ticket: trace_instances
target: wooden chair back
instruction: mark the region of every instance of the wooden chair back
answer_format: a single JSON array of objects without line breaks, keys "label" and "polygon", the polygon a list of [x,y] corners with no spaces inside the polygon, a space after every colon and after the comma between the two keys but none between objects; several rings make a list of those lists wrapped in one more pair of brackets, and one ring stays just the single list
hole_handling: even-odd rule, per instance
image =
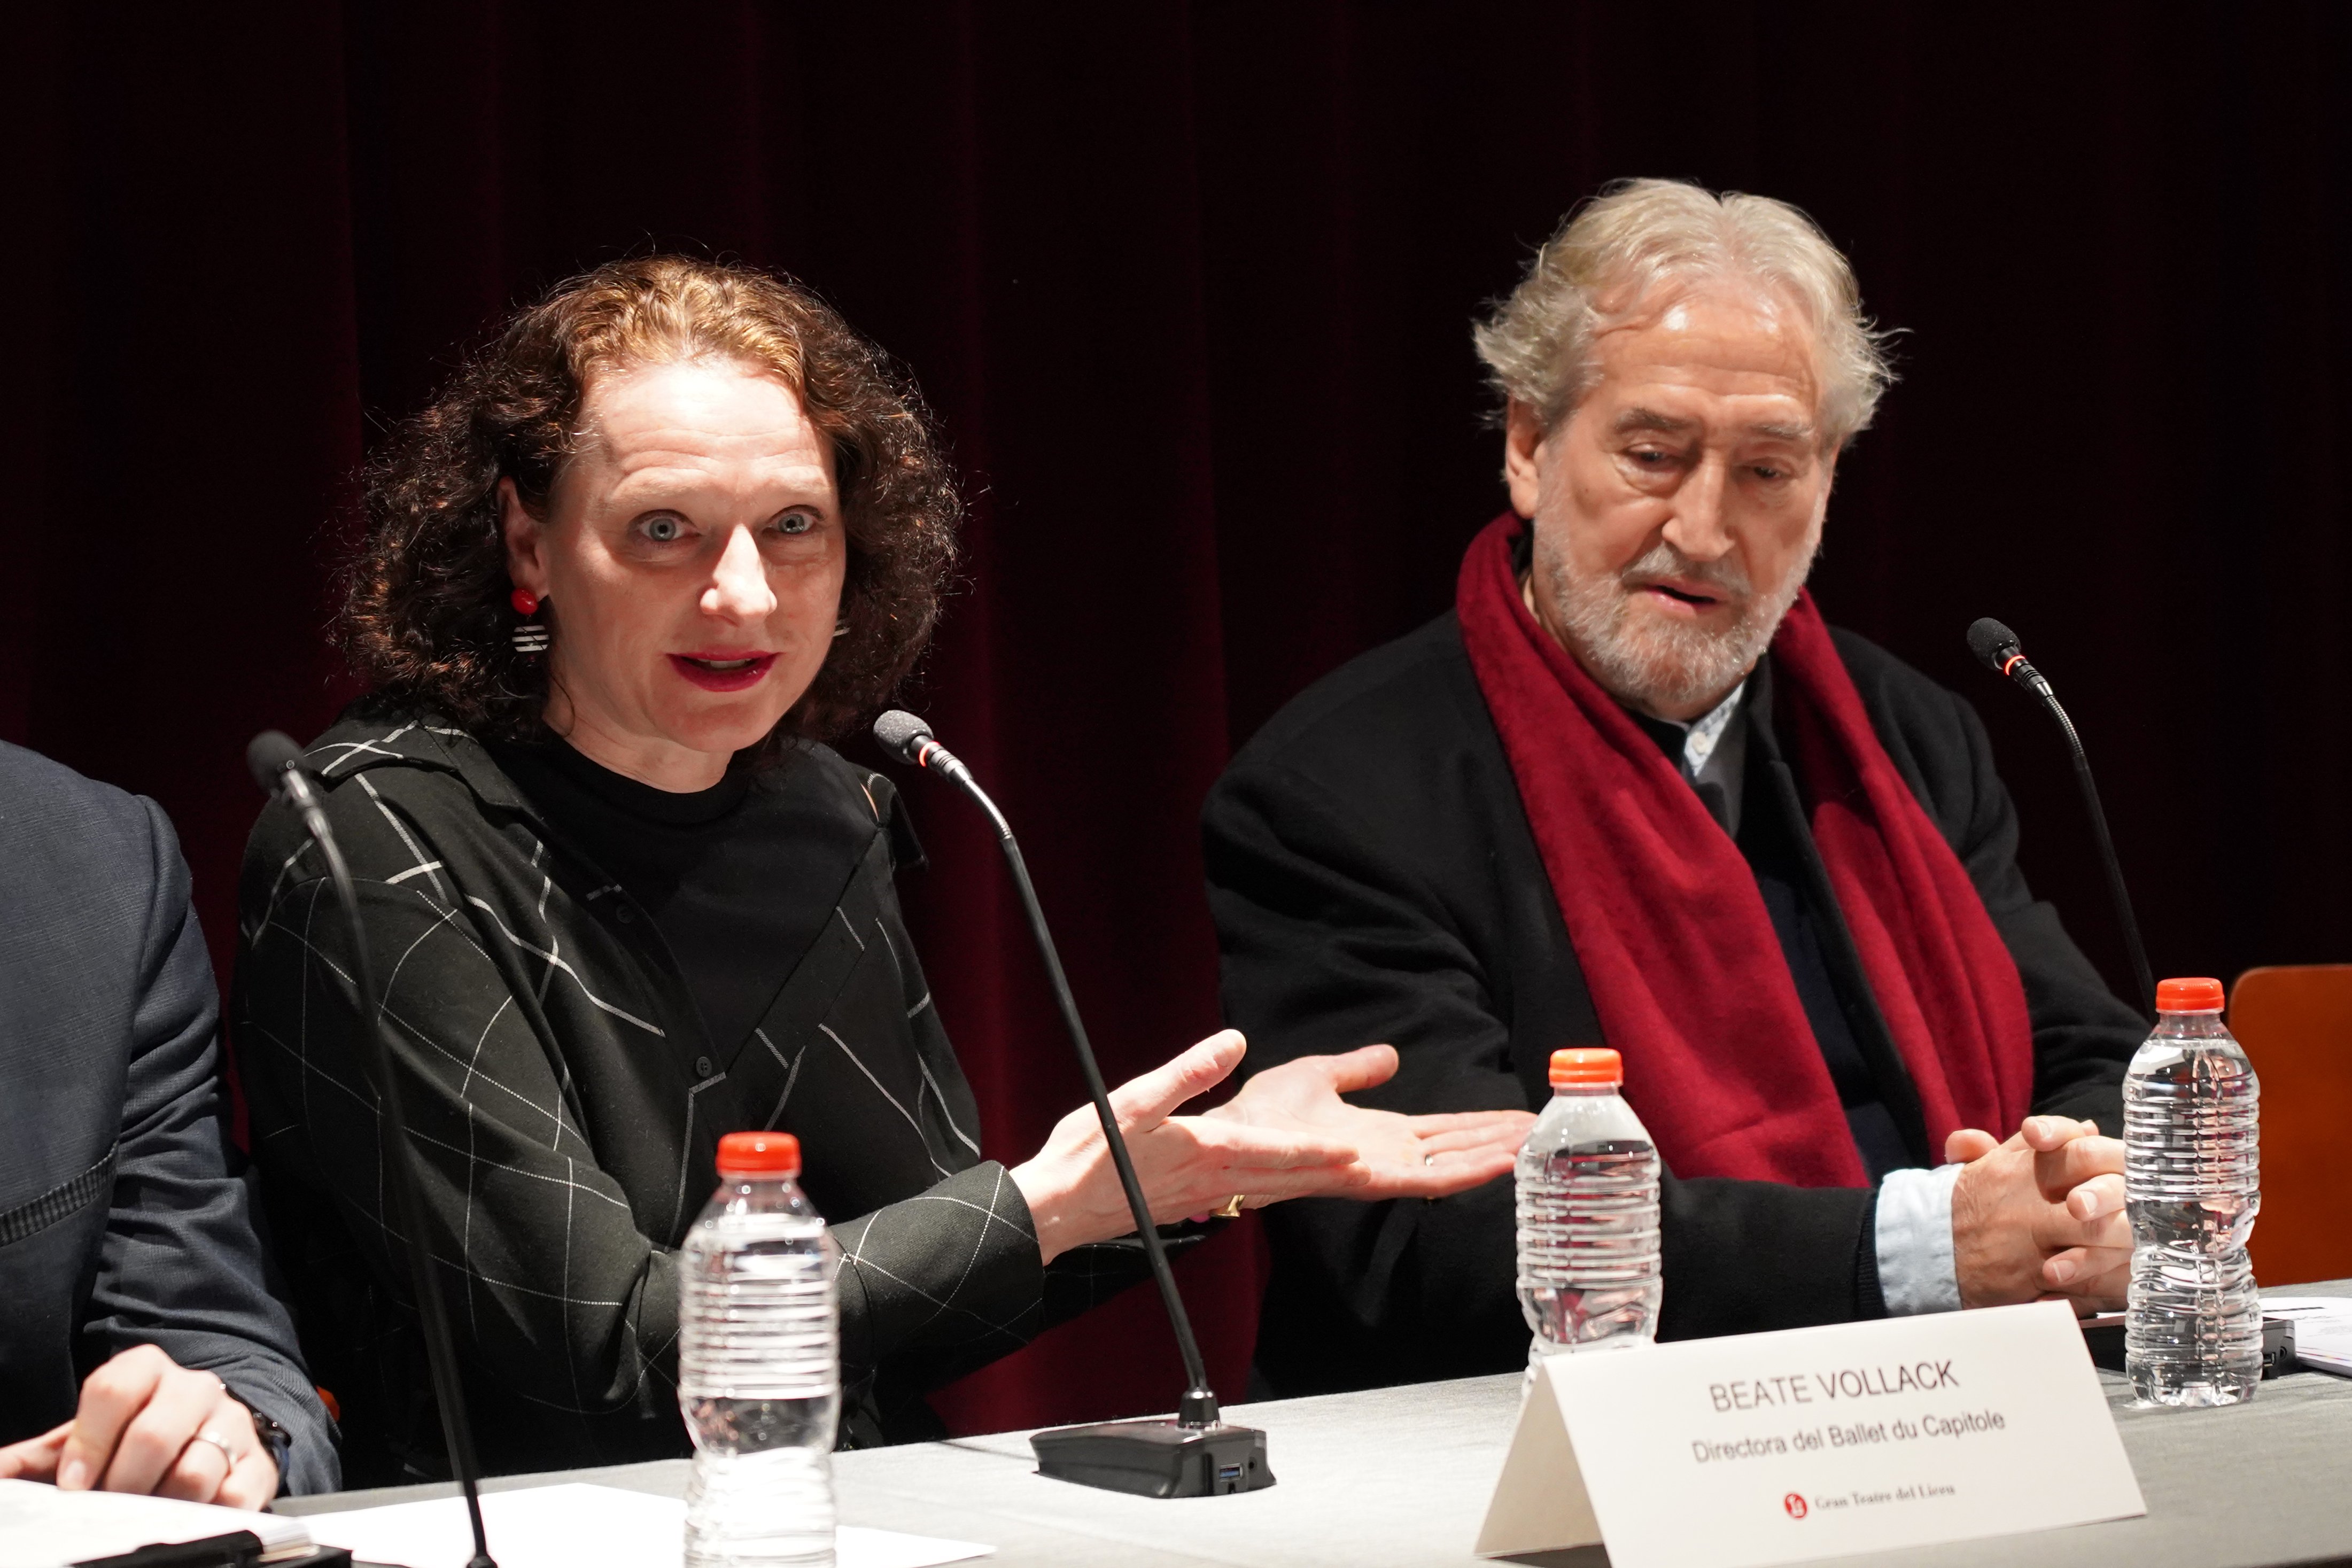
[{"label": "wooden chair back", "polygon": [[2352,1277],[2352,964],[2259,967],[2242,973],[2231,991],[2227,1024],[2244,1047],[2261,1080],[2261,1169],[2263,1205],[2250,1247],[2257,1279],[2267,1289]]}]

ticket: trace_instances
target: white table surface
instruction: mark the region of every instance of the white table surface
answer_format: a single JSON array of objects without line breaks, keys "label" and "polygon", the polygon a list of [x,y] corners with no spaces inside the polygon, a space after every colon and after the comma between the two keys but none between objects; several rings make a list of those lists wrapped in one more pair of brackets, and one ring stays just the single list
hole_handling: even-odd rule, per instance
[{"label": "white table surface", "polygon": [[[1227,1419],[1265,1429],[1277,1486],[1254,1494],[1166,1501],[1094,1490],[1037,1476],[1024,1432],[836,1455],[836,1487],[843,1522],[990,1542],[1000,1568],[1115,1563],[1127,1568],[1465,1568],[1517,1415],[1516,1374],[1228,1407]],[[2250,1405],[2212,1412],[2135,1410],[2121,1377],[2101,1373],[2149,1510],[2147,1517],[2028,1535],[1834,1560],[1855,1568],[1953,1568],[1996,1562],[2015,1568],[2263,1568],[2352,1561],[2352,1381],[2305,1372],[2266,1383]],[[686,1460],[489,1480],[487,1489],[582,1479],[678,1496],[685,1489]],[[454,1493],[448,1485],[288,1500],[281,1511],[308,1512]],[[1518,1560],[1598,1568],[1606,1553],[1592,1548]],[[2352,1280],[2279,1292],[2352,1296]]]}]

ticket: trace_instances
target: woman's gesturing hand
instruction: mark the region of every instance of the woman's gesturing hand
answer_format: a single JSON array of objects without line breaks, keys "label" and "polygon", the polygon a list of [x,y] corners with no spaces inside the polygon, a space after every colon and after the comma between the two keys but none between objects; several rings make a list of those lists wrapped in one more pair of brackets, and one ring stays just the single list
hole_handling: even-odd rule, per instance
[{"label": "woman's gesturing hand", "polygon": [[122,1352],[90,1374],[83,1384],[77,1416],[47,1433],[0,1449],[0,1478],[52,1481],[62,1489],[98,1489],[142,1493],[247,1509],[260,1509],[275,1496],[279,1483],[276,1461],[257,1434],[250,1413],[211,1372],[183,1368],[152,1344]]},{"label": "woman's gesturing hand", "polygon": [[[1235,1121],[1270,1130],[1313,1131],[1354,1143],[1370,1179],[1345,1195],[1371,1200],[1405,1196],[1439,1197],[1482,1184],[1509,1172],[1536,1117],[1527,1110],[1510,1110],[1412,1116],[1352,1105],[1339,1097],[1386,1083],[1398,1070],[1395,1048],[1383,1043],[1336,1055],[1302,1058],[1257,1073],[1233,1100],[1208,1112],[1209,1119]],[[1251,1193],[1246,1201],[1255,1207],[1285,1194]]]},{"label": "woman's gesturing hand", "polygon": [[[1379,1045],[1336,1056],[1300,1058],[1259,1074],[1230,1102],[1200,1117],[1175,1117],[1174,1109],[1224,1080],[1243,1058],[1246,1044],[1229,1029],[1202,1041],[1167,1064],[1111,1091],[1110,1098],[1157,1224],[1201,1213],[1241,1194],[1250,1207],[1301,1196],[1440,1196],[1482,1184],[1508,1171],[1533,1117],[1515,1110],[1411,1117],[1349,1105],[1339,1096],[1385,1082],[1397,1069],[1393,1048]],[[1012,1171],[1037,1225],[1041,1251],[1047,1261],[1070,1247],[1131,1233],[1134,1228],[1095,1112],[1089,1105],[1065,1116],[1034,1159]]]},{"label": "woman's gesturing hand", "polygon": [[[1111,1090],[1109,1097],[1157,1224],[1203,1212],[1240,1192],[1265,1202],[1308,1194],[1352,1193],[1366,1188],[1374,1179],[1350,1140],[1276,1119],[1262,1127],[1239,1119],[1173,1116],[1174,1109],[1227,1079],[1246,1050],[1240,1033],[1228,1029],[1202,1041],[1168,1063]],[[1072,1247],[1133,1233],[1134,1226],[1095,1110],[1087,1104],[1063,1117],[1035,1157],[1010,1173],[1031,1209],[1045,1261]]]}]

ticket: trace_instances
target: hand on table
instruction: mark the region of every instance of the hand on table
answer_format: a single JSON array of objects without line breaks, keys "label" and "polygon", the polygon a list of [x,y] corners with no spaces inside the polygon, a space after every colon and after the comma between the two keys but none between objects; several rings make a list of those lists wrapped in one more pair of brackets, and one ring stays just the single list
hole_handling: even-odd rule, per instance
[{"label": "hand on table", "polygon": [[1955,1265],[1963,1307],[2000,1305],[2044,1299],[2067,1299],[2081,1315],[2121,1308],[2128,1280],[2132,1240],[2124,1210],[2123,1145],[2119,1140],[2097,1135],[2095,1124],[2056,1116],[2028,1117],[2016,1136],[1998,1144],[1986,1131],[1956,1131],[1947,1141],[1946,1160],[1966,1163],[1954,1189],[1952,1216]]},{"label": "hand on table", "polygon": [[257,1510],[275,1498],[279,1481],[275,1459],[255,1427],[250,1413],[213,1373],[182,1368],[159,1348],[148,1344],[121,1352],[91,1373],[82,1387],[76,1417],[38,1436],[0,1448],[0,1478],[53,1482],[63,1490],[99,1489],[145,1494]]},{"label": "hand on table", "polygon": [[[1480,1185],[1510,1171],[1535,1117],[1527,1110],[1510,1110],[1411,1116],[1349,1104],[1339,1096],[1379,1086],[1394,1076],[1399,1063],[1394,1047],[1382,1043],[1336,1055],[1301,1058],[1256,1074],[1234,1100],[1210,1111],[1207,1116],[1271,1129],[1314,1131],[1352,1142],[1370,1179],[1341,1194],[1368,1201],[1405,1196],[1439,1197]],[[1260,1206],[1275,1198],[1252,1192],[1244,1198],[1247,1206]]]}]

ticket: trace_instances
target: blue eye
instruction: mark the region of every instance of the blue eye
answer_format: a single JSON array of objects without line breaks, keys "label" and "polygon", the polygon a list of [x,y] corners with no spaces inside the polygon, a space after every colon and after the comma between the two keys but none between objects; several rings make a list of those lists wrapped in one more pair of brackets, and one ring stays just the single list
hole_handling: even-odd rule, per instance
[{"label": "blue eye", "polygon": [[673,542],[683,537],[684,526],[680,520],[673,516],[658,515],[645,521],[642,527],[646,537],[656,542]]},{"label": "blue eye", "polygon": [[816,527],[817,520],[811,514],[796,511],[785,515],[777,521],[778,531],[787,535],[801,535],[810,532]]}]

